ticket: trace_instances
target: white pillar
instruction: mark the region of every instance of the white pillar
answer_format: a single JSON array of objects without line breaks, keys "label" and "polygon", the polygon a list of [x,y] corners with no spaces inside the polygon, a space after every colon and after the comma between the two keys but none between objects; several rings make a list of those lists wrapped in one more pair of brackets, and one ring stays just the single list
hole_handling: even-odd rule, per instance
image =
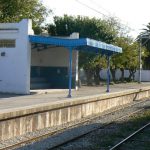
[{"label": "white pillar", "polygon": [[[76,51],[75,56],[76,59],[75,64],[76,62],[75,67],[75,89],[78,90],[79,86],[78,87],[79,81],[78,69],[78,65],[79,57],[78,59],[79,55],[79,53],[80,52]],[[70,36],[71,39],[79,39],[79,33],[72,33]]]}]

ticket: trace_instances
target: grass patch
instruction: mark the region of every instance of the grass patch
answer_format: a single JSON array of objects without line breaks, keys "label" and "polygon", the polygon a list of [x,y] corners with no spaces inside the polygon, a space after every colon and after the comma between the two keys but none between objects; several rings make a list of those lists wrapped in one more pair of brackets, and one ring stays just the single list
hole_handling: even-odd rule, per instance
[{"label": "grass patch", "polygon": [[[115,132],[111,132],[108,134],[104,134],[103,136],[101,135],[97,136],[97,140],[93,141],[94,143],[93,142],[95,149],[108,149],[113,146],[119,142],[123,139],[130,135],[130,134],[134,132],[142,126],[149,122],[150,120],[150,110],[145,111],[144,113],[135,115],[130,117],[131,118],[127,121],[118,123],[118,124],[115,125],[119,127],[118,128],[117,131],[115,128]],[[145,150],[143,149],[147,150],[150,146],[149,143],[147,143],[143,144],[143,145],[142,149],[141,149],[137,147],[138,149],[136,150]],[[127,148],[132,149],[133,145],[131,143],[131,148],[130,146]],[[136,146],[137,143],[136,142],[134,146]],[[101,138],[103,137],[103,139],[99,139]],[[102,142],[99,142],[100,141]]]}]

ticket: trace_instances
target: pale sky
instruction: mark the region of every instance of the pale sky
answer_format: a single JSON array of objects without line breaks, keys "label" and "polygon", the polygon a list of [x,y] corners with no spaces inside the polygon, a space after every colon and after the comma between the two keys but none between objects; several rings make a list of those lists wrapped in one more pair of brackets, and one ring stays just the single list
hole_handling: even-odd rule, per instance
[{"label": "pale sky", "polygon": [[[106,15],[107,16],[113,16],[117,17],[122,21],[120,22],[128,26],[133,29],[130,35],[134,36],[134,37],[138,35],[139,32],[141,32],[141,29],[145,28],[145,24],[146,26],[150,21],[150,0],[42,0],[44,5],[48,8],[49,8],[53,10],[53,14],[58,16],[62,16],[65,14],[77,16],[77,15],[93,17],[99,18],[103,18],[103,14],[99,14],[102,13]],[[86,7],[79,3],[80,2],[86,4],[94,9],[95,9],[101,13],[99,13],[98,13]],[[52,20],[52,16],[51,16],[48,22],[50,22]]]}]

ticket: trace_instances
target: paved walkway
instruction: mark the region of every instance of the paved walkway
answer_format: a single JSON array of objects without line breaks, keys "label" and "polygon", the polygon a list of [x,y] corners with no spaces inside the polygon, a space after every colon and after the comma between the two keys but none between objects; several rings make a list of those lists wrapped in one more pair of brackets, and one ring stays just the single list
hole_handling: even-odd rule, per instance
[{"label": "paved walkway", "polygon": [[[35,94],[35,90],[31,95],[22,95],[4,94],[0,93],[0,112],[4,112],[15,108],[21,108],[27,106],[31,106],[31,107],[36,104],[50,103],[54,104],[53,103],[60,101],[66,100],[67,99],[68,90],[44,90],[44,91],[47,94]],[[93,87],[83,86],[77,91],[73,90],[72,93],[72,97],[70,100],[74,99],[78,97],[82,97],[95,95],[102,94],[106,93],[106,86],[101,86]],[[141,87],[145,87],[149,86],[150,88],[150,83],[144,83],[140,84],[136,83],[129,83],[125,84],[119,84],[111,85],[110,88],[110,93],[122,91],[133,89],[140,89]],[[39,90],[38,92],[40,93],[43,92]]]}]

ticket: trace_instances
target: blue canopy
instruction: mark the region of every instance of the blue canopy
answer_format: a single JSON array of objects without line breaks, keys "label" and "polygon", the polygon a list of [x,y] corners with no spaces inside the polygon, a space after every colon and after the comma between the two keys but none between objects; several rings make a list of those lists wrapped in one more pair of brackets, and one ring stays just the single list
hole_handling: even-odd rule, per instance
[{"label": "blue canopy", "polygon": [[40,36],[30,35],[29,38],[30,42],[35,43],[50,45],[60,46],[70,48],[70,47],[74,49],[75,50],[82,50],[96,52],[98,53],[99,52],[103,54],[110,54],[110,55],[114,53],[122,53],[122,48],[120,48],[120,47],[109,44],[103,43],[105,42],[98,41],[91,39],[87,38],[73,39],[57,38],[52,37],[48,37]]},{"label": "blue canopy", "polygon": [[65,47],[69,50],[69,92],[68,97],[71,97],[71,93],[72,77],[72,50],[81,50],[94,52],[99,53],[106,55],[107,55],[108,64],[107,75],[107,92],[109,92],[110,73],[110,56],[115,53],[122,53],[122,48],[109,44],[103,43],[105,42],[97,41],[92,39],[86,38],[75,39],[59,38],[49,37],[41,36],[29,35],[29,40],[31,43],[47,45],[51,45]]}]

